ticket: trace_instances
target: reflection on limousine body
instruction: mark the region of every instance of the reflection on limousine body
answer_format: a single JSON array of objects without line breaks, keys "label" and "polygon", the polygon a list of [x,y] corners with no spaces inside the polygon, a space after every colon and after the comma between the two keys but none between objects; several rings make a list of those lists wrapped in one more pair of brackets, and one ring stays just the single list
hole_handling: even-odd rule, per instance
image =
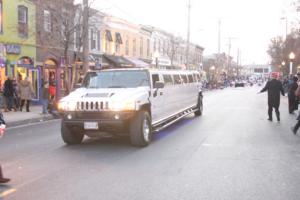
[{"label": "reflection on limousine body", "polygon": [[77,89],[64,98],[59,103],[59,110],[62,115],[61,134],[65,143],[70,144],[77,144],[82,142],[84,135],[91,137],[101,137],[108,134],[116,136],[129,135],[132,144],[136,146],[146,146],[151,142],[152,134],[168,126],[191,113],[195,113],[195,116],[200,116],[203,111],[203,99],[200,76],[197,71],[181,71],[159,70],[139,68],[128,68],[124,69],[112,69],[88,72],[83,81],[82,87]]}]

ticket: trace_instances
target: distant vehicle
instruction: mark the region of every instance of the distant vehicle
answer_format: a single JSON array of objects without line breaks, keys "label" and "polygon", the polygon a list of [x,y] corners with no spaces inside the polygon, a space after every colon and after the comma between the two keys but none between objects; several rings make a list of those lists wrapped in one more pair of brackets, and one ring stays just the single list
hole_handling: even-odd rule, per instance
[{"label": "distant vehicle", "polygon": [[235,83],[235,87],[245,87],[245,82],[241,81],[236,81]]},{"label": "distant vehicle", "polygon": [[59,110],[62,116],[61,129],[61,134],[63,141],[67,144],[79,144],[82,142],[84,135],[97,138],[109,135],[116,136],[128,135],[133,146],[146,146],[151,143],[152,134],[176,122],[187,115],[193,113],[197,116],[201,115],[203,111],[203,98],[201,88],[201,80],[199,72],[195,71],[179,70],[160,70],[140,68],[125,68],[121,69],[112,69],[88,72],[83,80],[82,87],[77,89],[59,101]]}]

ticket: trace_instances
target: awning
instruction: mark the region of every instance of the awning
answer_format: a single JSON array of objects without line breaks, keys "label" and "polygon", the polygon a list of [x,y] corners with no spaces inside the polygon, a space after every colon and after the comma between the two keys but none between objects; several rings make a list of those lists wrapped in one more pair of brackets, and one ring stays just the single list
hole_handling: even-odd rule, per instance
[{"label": "awning", "polygon": [[104,54],[103,56],[102,63],[103,67],[116,68],[120,67],[121,68],[134,67],[134,64],[124,57],[123,56],[119,56]]},{"label": "awning", "polygon": [[141,60],[136,58],[132,58],[126,57],[126,59],[127,59],[135,65],[135,67],[147,68],[151,67],[149,66],[151,65]]}]

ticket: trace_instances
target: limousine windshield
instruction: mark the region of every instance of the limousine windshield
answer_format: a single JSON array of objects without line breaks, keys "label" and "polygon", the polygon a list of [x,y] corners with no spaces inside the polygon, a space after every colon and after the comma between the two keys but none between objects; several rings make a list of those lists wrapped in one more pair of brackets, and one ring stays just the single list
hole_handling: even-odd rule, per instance
[{"label": "limousine windshield", "polygon": [[146,71],[123,71],[119,70],[121,71],[109,71],[91,72],[87,74],[83,82],[83,87],[88,88],[134,88],[144,86],[149,86],[150,84],[149,77]]}]

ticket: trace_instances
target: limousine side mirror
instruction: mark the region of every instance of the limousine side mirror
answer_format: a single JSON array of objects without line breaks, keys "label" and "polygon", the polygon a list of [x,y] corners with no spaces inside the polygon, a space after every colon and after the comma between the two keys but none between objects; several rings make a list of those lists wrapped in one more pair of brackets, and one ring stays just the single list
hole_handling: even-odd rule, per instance
[{"label": "limousine side mirror", "polygon": [[82,85],[79,83],[78,83],[74,85],[73,89],[77,89],[81,87]]},{"label": "limousine side mirror", "polygon": [[158,82],[155,82],[154,88],[158,89],[163,88],[164,88],[164,82],[160,81],[156,81]]}]

